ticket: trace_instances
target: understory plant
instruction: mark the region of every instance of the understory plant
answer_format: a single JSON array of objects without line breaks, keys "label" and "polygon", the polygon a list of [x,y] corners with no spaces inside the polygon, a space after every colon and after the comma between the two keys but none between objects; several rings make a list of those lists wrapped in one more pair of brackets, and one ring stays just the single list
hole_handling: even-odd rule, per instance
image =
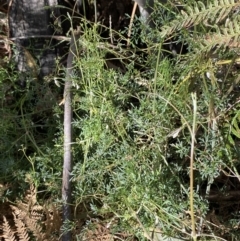
[{"label": "understory plant", "polygon": [[[75,236],[76,240],[86,240],[89,235],[89,230],[94,231],[101,222],[111,237],[117,239],[160,240],[166,237],[191,240],[235,240],[239,240],[239,208],[236,202],[239,185],[239,141],[240,135],[239,122],[240,118],[239,107],[239,65],[237,44],[239,37],[239,19],[236,14],[238,3],[226,0],[197,2],[183,1],[180,10],[169,3],[163,11],[156,3],[156,29],[148,31],[147,46],[133,41],[130,49],[125,47],[126,38],[124,32],[114,34],[117,41],[112,44],[101,36],[102,25],[85,23],[81,26],[82,34],[77,44],[79,54],[74,63],[72,108],[73,106],[73,136],[72,151],[74,163],[71,181],[74,187],[72,194],[74,219],[67,228],[75,228],[79,221],[79,211],[84,207],[84,220]],[[1,153],[2,160],[0,171],[7,182],[13,177],[19,180],[32,181],[37,188],[39,200],[43,201],[50,197],[58,202],[60,193],[63,147],[62,116],[63,112],[58,87],[53,83],[45,82],[40,84],[29,81],[24,91],[16,87],[17,75],[7,76],[7,72],[1,69],[2,103],[1,110],[6,119],[1,122],[2,136],[0,150],[9,150]],[[5,82],[10,83],[15,102],[11,106],[7,99],[10,89],[6,89]],[[140,31],[138,19],[132,29],[137,35]],[[65,84],[60,77],[56,77],[60,84]],[[12,172],[17,169],[16,177]],[[232,204],[230,209],[227,202]]]},{"label": "understory plant", "polygon": [[[151,239],[154,232],[173,237],[195,238],[199,236],[203,239],[208,236],[237,239],[235,230],[228,231],[223,235],[222,225],[228,226],[230,220],[224,220],[218,209],[220,222],[216,223],[208,217],[216,209],[212,195],[216,190],[223,191],[229,188],[228,183],[220,183],[218,178],[230,175],[237,184],[238,180],[238,167],[236,161],[240,156],[236,142],[239,137],[237,119],[239,102],[236,81],[239,77],[234,61],[236,53],[231,47],[229,40],[217,42],[213,46],[209,38],[224,32],[226,38],[231,38],[228,33],[239,35],[236,27],[237,18],[229,13],[236,5],[232,2],[219,4],[215,1],[203,7],[203,3],[185,6],[184,11],[175,19],[161,28],[159,36],[165,37],[177,31],[180,37],[174,41],[188,45],[188,53],[171,56],[165,54],[164,44],[154,42],[146,59],[136,59],[128,53],[128,60],[122,59],[121,54],[114,53],[114,59],[118,59],[119,63],[114,62],[113,68],[107,68],[106,49],[98,48],[98,37],[88,38],[93,35],[90,29],[81,38],[79,46],[83,53],[76,62],[76,66],[81,72],[80,78],[75,80],[79,88],[75,93],[74,103],[76,115],[73,124],[77,134],[74,149],[82,149],[81,160],[74,165],[73,180],[75,186],[74,195],[77,205],[90,202],[92,214],[105,219],[114,234],[124,229],[140,237]],[[232,30],[224,30],[221,24],[227,16],[232,19],[234,25],[228,25]],[[216,33],[208,24],[202,32],[203,21],[201,16],[208,18],[212,25],[217,24]],[[190,38],[199,34],[204,38],[206,42],[199,41],[195,42]],[[190,210],[190,193],[192,193],[193,209]],[[196,237],[192,236],[192,227],[196,227]],[[215,18],[209,16],[210,9],[214,10]],[[188,33],[182,31],[186,26],[190,29]],[[126,51],[119,45],[119,53]],[[217,231],[210,225],[218,225]],[[144,62],[144,67],[135,67]],[[194,186],[188,185],[191,180]],[[120,69],[123,62],[124,70]],[[194,175],[189,177],[191,171]]]}]

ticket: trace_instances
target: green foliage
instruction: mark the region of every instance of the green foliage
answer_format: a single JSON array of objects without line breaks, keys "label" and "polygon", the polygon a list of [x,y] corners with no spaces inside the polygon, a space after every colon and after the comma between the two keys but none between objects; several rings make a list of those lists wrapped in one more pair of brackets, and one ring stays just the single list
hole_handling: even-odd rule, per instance
[{"label": "green foliage", "polygon": [[[88,223],[94,218],[107,222],[112,233],[127,232],[135,235],[141,240],[148,239],[156,228],[161,234],[178,238],[190,238],[192,233],[189,215],[189,195],[190,151],[194,148],[194,205],[197,230],[204,229],[200,236],[214,234],[226,239],[236,240],[240,238],[235,228],[230,228],[237,223],[236,210],[232,212],[227,210],[229,219],[224,218],[221,225],[230,227],[223,232],[218,224],[211,225],[203,221],[214,208],[214,202],[225,207],[220,200],[210,202],[208,198],[212,191],[221,193],[237,190],[239,173],[239,140],[240,136],[239,87],[239,74],[236,51],[230,51],[235,47],[239,37],[238,18],[234,12],[239,3],[225,1],[198,2],[184,6],[184,10],[173,14],[176,9],[167,5],[161,18],[155,20],[156,24],[165,23],[160,30],[150,31],[149,35],[154,37],[157,33],[162,39],[159,43],[149,41],[149,49],[145,52],[141,50],[126,50],[123,45],[113,46],[106,44],[98,32],[100,26],[96,24],[87,28],[82,24],[83,33],[78,44],[79,55],[75,62],[73,97],[74,118],[73,123],[73,142],[72,146],[74,165],[72,173],[74,208],[83,205],[90,206]],[[27,78],[27,87],[22,90],[18,84],[18,77],[14,71],[0,70],[2,113],[0,152],[1,158],[0,171],[3,182],[12,180],[32,182],[38,187],[40,197],[45,198],[49,195],[58,200],[63,154],[62,109],[58,105],[59,94],[56,86],[46,82],[36,83]],[[171,38],[177,36],[176,42],[187,42],[193,51],[184,55],[166,56],[162,38]],[[191,93],[196,93],[196,133],[192,133],[193,121],[193,104]],[[71,229],[75,223],[68,223],[65,229]],[[139,33],[138,23],[132,33]],[[119,43],[125,39],[119,34]],[[196,142],[191,147],[193,135]],[[138,44],[138,36],[133,40]],[[194,26],[194,30],[185,30]],[[231,181],[226,180],[229,174]]]},{"label": "green foliage", "polygon": [[201,1],[195,2],[192,4],[186,5],[185,9],[181,11],[181,14],[180,14],[171,22],[169,24],[162,27],[161,34],[164,37],[184,28],[187,28],[201,24],[202,25],[208,26],[213,24],[217,24],[225,19],[229,16],[230,12],[234,10],[235,8],[239,6],[239,3],[235,2],[234,0],[230,0],[220,1],[214,0],[216,1],[209,1],[208,5],[206,5],[202,2]]},{"label": "green foliage", "polygon": [[49,166],[49,162],[54,156],[57,163],[58,161],[53,153],[48,154],[48,150],[54,146],[55,132],[57,128],[55,121],[58,119],[51,115],[53,105],[57,105],[55,94],[48,83],[41,83],[32,80],[30,76],[25,76],[26,85],[24,88],[21,84],[20,76],[14,71],[14,67],[10,62],[7,70],[3,67],[0,71],[1,97],[1,107],[0,111],[2,118],[0,125],[1,130],[0,153],[1,162],[0,167],[1,182],[10,182],[13,197],[22,194],[28,186],[29,181],[27,177],[29,172],[31,176],[31,183],[42,186],[47,177],[53,179],[54,174],[60,176],[61,170],[57,170],[53,164],[51,170]]},{"label": "green foliage", "polygon": [[[190,42],[193,50],[200,54],[204,52],[204,53],[208,53],[214,48],[221,49],[219,48],[235,47],[235,48],[239,46],[239,17],[235,10],[239,7],[239,3],[233,0],[219,1],[210,1],[206,4],[200,1],[189,4],[184,5],[183,9],[174,17],[174,19],[165,24],[161,27],[161,31],[157,34],[162,38],[170,37],[173,35],[179,35],[179,32],[183,32],[185,41]],[[192,32],[192,36],[187,36],[186,29]]]}]

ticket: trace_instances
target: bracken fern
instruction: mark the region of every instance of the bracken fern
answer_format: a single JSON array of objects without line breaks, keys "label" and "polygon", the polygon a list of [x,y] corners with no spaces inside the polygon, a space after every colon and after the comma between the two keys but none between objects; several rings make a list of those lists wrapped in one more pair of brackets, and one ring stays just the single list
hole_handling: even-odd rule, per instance
[{"label": "bracken fern", "polygon": [[209,26],[209,21],[212,23],[216,24],[218,23],[227,17],[231,11],[237,8],[240,4],[239,2],[234,2],[234,0],[225,0],[219,1],[215,0],[214,2],[206,6],[201,2],[200,1],[195,3],[192,6],[188,5],[185,10],[185,11],[182,10],[178,17],[172,21],[167,25],[163,26],[161,30],[161,37],[165,37],[172,34],[172,33],[182,29],[185,28],[189,28],[195,26],[199,24],[203,24],[207,26]]},{"label": "bracken fern", "polygon": [[215,0],[206,5],[202,2],[197,2],[191,5],[187,5],[177,16],[177,17],[168,24],[162,26],[161,30],[159,34],[162,38],[168,38],[176,34],[180,31],[185,31],[183,30],[188,29],[191,34],[188,39],[193,43],[191,46],[197,53],[205,53],[211,51],[214,47],[215,49],[226,48],[235,48],[239,47],[240,31],[239,27],[240,21],[237,12],[240,4],[238,1],[230,0],[225,0],[219,1]]},{"label": "bracken fern", "polygon": [[53,205],[46,205],[42,206],[31,202],[35,198],[30,195],[27,195],[27,199],[25,196],[25,201],[20,201],[15,205],[9,205],[12,211],[13,221],[14,226],[4,215],[3,218],[3,222],[2,226],[3,234],[4,241],[17,241],[15,240],[24,241],[35,240],[39,241],[43,241],[47,240],[51,241],[58,240],[61,223],[60,213],[57,208]]},{"label": "bracken fern", "polygon": [[7,220],[5,216],[3,216],[3,228],[2,226],[3,232],[3,237],[5,241],[16,241],[16,239],[14,233],[11,228],[8,221]]}]

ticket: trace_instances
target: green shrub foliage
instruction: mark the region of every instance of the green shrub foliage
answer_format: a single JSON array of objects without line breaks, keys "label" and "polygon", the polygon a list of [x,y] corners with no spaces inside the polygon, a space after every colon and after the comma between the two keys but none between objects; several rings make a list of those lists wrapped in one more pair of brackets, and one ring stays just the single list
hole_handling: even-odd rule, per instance
[{"label": "green shrub foliage", "polygon": [[[164,22],[163,26],[150,31],[147,49],[140,49],[136,46],[126,49],[124,43],[124,36],[119,33],[113,33],[119,44],[109,45],[101,36],[99,24],[88,25],[82,24],[83,33],[78,43],[79,55],[74,63],[75,67],[73,95],[73,153],[74,165],[72,174],[74,207],[86,204],[89,214],[86,227],[91,227],[92,218],[103,220],[108,224],[112,233],[127,232],[133,234],[141,240],[151,237],[155,230],[161,230],[161,234],[169,236],[190,238],[192,230],[189,215],[189,195],[190,151],[194,148],[194,204],[196,228],[200,236],[219,236],[227,240],[237,240],[239,235],[235,224],[239,218],[239,207],[234,204],[235,198],[234,193],[239,186],[239,155],[240,121],[238,45],[239,34],[238,1],[225,1],[183,2],[181,11],[170,4],[165,7],[167,19],[157,19],[162,14],[156,14],[156,23]],[[54,199],[58,199],[61,174],[63,149],[62,122],[62,108],[59,104],[59,89],[51,82],[38,83],[29,81],[23,91],[17,84],[17,74],[0,69],[1,82],[2,114],[0,152],[1,157],[0,172],[3,180],[8,182],[14,178],[25,180],[27,173],[43,195],[51,194]],[[165,54],[165,43],[174,38],[175,43],[187,45],[189,53],[170,56]],[[217,224],[207,218],[214,210],[221,224],[214,228]],[[194,113],[192,93],[196,94],[197,113]],[[232,201],[233,209],[226,208],[226,200]],[[132,32],[139,33],[139,21]],[[193,125],[196,125],[196,132],[192,133]],[[194,136],[194,146],[191,144]],[[231,193],[231,199],[226,198]],[[9,99],[10,92],[13,99]],[[192,122],[195,116],[196,123]],[[228,213],[226,218],[224,212]]]}]

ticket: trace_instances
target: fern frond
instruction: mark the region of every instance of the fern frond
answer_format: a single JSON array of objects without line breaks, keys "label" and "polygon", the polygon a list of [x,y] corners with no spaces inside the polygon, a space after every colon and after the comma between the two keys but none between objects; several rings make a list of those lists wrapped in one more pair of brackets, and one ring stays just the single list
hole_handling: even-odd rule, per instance
[{"label": "fern frond", "polygon": [[32,207],[30,215],[32,219],[39,221],[43,219],[44,215],[44,211],[42,206],[38,205],[36,205]]},{"label": "fern frond", "polygon": [[[24,224],[27,230],[31,231],[34,237],[39,241],[45,240],[44,239],[44,234],[43,234],[41,225],[39,223],[39,218],[36,218],[36,216],[31,217],[31,213],[34,214],[36,210],[32,213],[31,210],[27,211],[25,210],[28,209],[28,205],[21,202],[19,202],[18,205],[19,205],[18,207],[10,205],[13,211],[13,215],[17,216],[16,217],[16,221],[15,222],[16,226],[19,225],[20,225],[20,221]],[[16,222],[18,220],[20,220],[18,225]],[[39,209],[39,207],[36,208]],[[34,208],[33,209],[34,211]]]},{"label": "fern frond", "polygon": [[45,207],[45,219],[46,217],[44,224],[45,222],[45,233],[47,238],[50,239],[52,238],[54,232],[55,234],[59,233],[62,223],[60,211],[56,206],[57,205],[52,204],[51,206],[47,207]]},{"label": "fern frond", "polygon": [[172,33],[184,28],[187,28],[198,25],[198,24],[202,23],[207,26],[210,26],[209,21],[211,21],[211,24],[217,24],[228,16],[230,12],[239,6],[240,6],[240,2],[239,1],[235,2],[234,0],[225,0],[217,1],[219,0],[214,0],[214,2],[209,4],[210,5],[206,6],[201,2],[197,2],[192,6],[187,6],[185,11],[181,10],[181,15],[178,15],[177,19],[174,20],[167,25],[163,26],[159,35],[163,38],[172,34]]},{"label": "fern frond", "polygon": [[34,237],[39,241],[43,241],[45,239],[45,235],[42,231],[42,228],[39,222],[35,220],[31,219],[26,219],[28,220],[25,220],[27,228],[32,232]]},{"label": "fern frond", "polygon": [[218,49],[223,47],[224,48],[228,48],[226,47],[232,48],[236,48],[240,47],[240,29],[239,25],[240,23],[239,19],[235,19],[229,23],[227,27],[221,27],[215,26],[216,32],[208,35],[200,39],[199,40],[198,50],[201,51],[205,52],[209,51],[215,47]]},{"label": "fern frond", "polygon": [[240,139],[240,130],[239,126],[240,120],[240,111],[238,111],[234,117],[232,121],[232,126],[231,131],[232,133],[236,138]]},{"label": "fern frond", "polygon": [[13,214],[22,219],[24,219],[27,214],[27,212],[23,209],[20,208],[22,207],[18,207],[11,205],[10,206],[13,212]]},{"label": "fern frond", "polygon": [[15,214],[13,214],[14,218],[14,222],[17,229],[17,234],[19,238],[19,241],[29,241],[30,239],[29,235],[25,226],[25,225],[21,219],[17,218]]},{"label": "fern frond", "polygon": [[29,193],[25,197],[25,201],[19,201],[14,205],[9,205],[12,211],[14,225],[12,228],[9,224],[8,220],[3,216],[3,224],[2,224],[4,241],[28,241],[33,239],[39,241],[54,241],[59,240],[60,230],[62,223],[60,212],[55,205],[51,204],[51,205],[42,206],[36,204],[37,202],[35,198],[35,192],[32,187]]},{"label": "fern frond", "polygon": [[6,241],[17,241],[15,237],[14,233],[11,228],[5,216],[3,216],[3,236],[5,240]]}]

